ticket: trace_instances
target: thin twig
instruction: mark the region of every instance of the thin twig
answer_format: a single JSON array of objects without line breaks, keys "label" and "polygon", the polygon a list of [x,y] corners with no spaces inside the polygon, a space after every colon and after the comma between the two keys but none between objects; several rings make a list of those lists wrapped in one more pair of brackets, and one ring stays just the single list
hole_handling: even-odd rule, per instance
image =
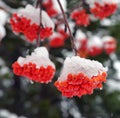
[{"label": "thin twig", "polygon": [[67,27],[70,34],[71,46],[73,50],[75,53],[76,56],[77,54],[77,50],[75,46],[74,39],[73,35],[69,26],[65,13],[61,4],[60,0],[57,0],[58,3],[62,12],[63,18],[64,18],[64,22],[66,26]]},{"label": "thin twig", "polygon": [[39,47],[40,45],[41,38],[40,37],[40,30],[42,26],[43,28],[42,21],[42,0],[37,0],[36,4],[36,8],[38,8],[39,6],[40,12],[40,22],[38,32],[38,36],[36,40],[36,47]]}]

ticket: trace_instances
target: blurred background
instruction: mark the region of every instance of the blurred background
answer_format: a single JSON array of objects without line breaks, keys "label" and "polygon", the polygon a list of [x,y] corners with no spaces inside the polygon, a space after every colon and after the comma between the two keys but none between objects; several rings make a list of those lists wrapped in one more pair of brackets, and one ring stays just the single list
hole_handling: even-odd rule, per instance
[{"label": "blurred background", "polygon": [[[79,27],[84,31],[88,31],[88,34],[92,34],[100,36],[103,35],[109,35],[115,38],[117,42],[117,48],[115,52],[109,55],[103,53],[97,56],[90,56],[87,58],[99,60],[103,65],[108,67],[108,71],[107,82],[102,86],[104,86],[102,90],[95,90],[93,94],[91,95],[82,96],[81,98],[76,97],[70,98],[63,97],[59,91],[54,87],[54,82],[58,79],[63,64],[62,63],[66,56],[72,55],[72,50],[70,46],[70,40],[66,40],[64,45],[60,47],[56,48],[52,47],[49,47],[50,57],[54,62],[56,66],[57,70],[56,74],[52,82],[48,84],[42,84],[29,82],[28,80],[23,77],[19,77],[13,74],[12,67],[11,68],[12,63],[16,61],[19,56],[25,56],[35,48],[35,45],[26,41],[23,35],[19,34],[14,34],[9,23],[9,18],[11,17],[12,13],[17,11],[20,7],[24,7],[28,4],[34,4],[35,0],[0,0],[0,23],[3,17],[5,18],[4,22],[0,27],[0,36],[1,40],[0,45],[0,118],[120,118],[120,44],[120,8],[110,17],[103,20],[95,20],[87,27]],[[77,6],[79,0],[67,0],[68,16],[70,11],[70,10]],[[47,45],[49,41],[45,41],[42,45]],[[3,10],[6,13],[2,13]]]}]

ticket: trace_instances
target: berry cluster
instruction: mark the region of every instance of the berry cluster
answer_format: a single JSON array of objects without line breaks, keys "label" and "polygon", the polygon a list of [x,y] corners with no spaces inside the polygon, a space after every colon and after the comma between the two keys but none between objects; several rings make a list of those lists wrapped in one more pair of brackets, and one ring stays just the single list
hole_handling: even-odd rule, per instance
[{"label": "berry cluster", "polygon": [[19,57],[17,61],[13,63],[12,67],[13,69],[13,71],[16,75],[21,76],[27,77],[29,79],[36,82],[42,83],[46,83],[51,82],[52,79],[55,73],[55,67],[53,63],[49,60],[48,53],[46,49],[47,48],[41,47],[36,49],[35,49],[33,53],[29,56],[29,55],[25,58]]},{"label": "berry cluster", "polygon": [[[76,96],[81,97],[82,95],[91,94],[92,94],[94,89],[98,88],[102,88],[102,82],[105,82],[106,80],[106,74],[105,70],[98,62],[90,61],[86,59],[82,59],[82,58],[76,56],[73,57],[65,60],[63,69],[61,74],[57,81],[55,82],[55,86],[57,87],[59,91],[61,91],[63,96],[70,97]],[[89,73],[90,69],[92,69],[92,73]],[[88,65],[86,64],[89,64],[89,71],[87,67]],[[91,65],[94,64],[95,66],[95,67]],[[94,70],[95,69],[97,70]]]},{"label": "berry cluster", "polygon": [[[25,36],[29,42],[34,42],[32,41],[37,40],[39,33],[40,35],[40,39],[42,40],[50,36],[51,35],[52,35],[54,27],[54,25],[52,21],[49,17],[46,12],[42,11],[42,16],[43,14],[42,20],[43,21],[38,21],[41,19],[38,17],[40,13],[38,10],[39,9],[36,9],[30,5],[27,5],[25,9],[20,10],[18,13],[14,13],[11,19],[10,18],[11,27],[12,25],[12,30],[17,33],[21,33],[25,35]],[[32,14],[28,13],[28,10],[34,10],[38,16],[33,17],[32,15],[35,15],[31,13]],[[41,25],[40,26],[40,22],[43,24]],[[38,20],[35,19],[39,18],[38,19]]]},{"label": "berry cluster", "polygon": [[[90,56],[93,57],[98,56],[104,52],[108,55],[109,55],[115,52],[117,47],[117,44],[116,39],[110,36],[105,36],[101,38],[97,36],[93,36],[88,39],[83,32],[79,30],[76,35],[76,38],[75,43],[77,47],[78,51],[78,54],[82,57],[86,57]],[[82,35],[78,37],[77,35]]]}]

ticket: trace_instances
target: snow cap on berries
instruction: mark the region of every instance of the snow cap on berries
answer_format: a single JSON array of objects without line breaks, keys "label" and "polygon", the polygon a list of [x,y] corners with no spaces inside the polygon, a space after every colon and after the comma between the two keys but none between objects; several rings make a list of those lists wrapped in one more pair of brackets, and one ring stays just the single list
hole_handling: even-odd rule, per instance
[{"label": "snow cap on berries", "polygon": [[93,36],[89,39],[88,44],[88,48],[92,48],[90,47],[94,46],[102,48],[103,45],[101,40],[100,37],[96,36]]},{"label": "snow cap on berries", "polygon": [[118,0],[87,0],[86,2],[89,4],[91,13],[96,17],[100,19],[103,19],[110,16],[111,15],[115,12],[118,6],[118,4],[117,6]]},{"label": "snow cap on berries", "polygon": [[35,51],[30,54],[32,55],[27,55],[26,58],[20,57],[18,59],[15,63],[14,62],[12,66],[13,68],[13,72],[17,75],[26,77],[31,80],[37,82],[43,83],[47,83],[51,81],[54,75],[55,71],[55,66],[51,60],[49,59],[49,55],[47,49],[44,47],[41,47],[37,48],[34,50]]},{"label": "snow cap on berries", "polygon": [[44,47],[40,47],[38,48],[37,48],[34,50],[35,51],[30,54],[32,55],[27,55],[26,58],[20,57],[18,58],[17,62],[22,66],[25,64],[27,64],[31,62],[37,65],[35,66],[38,68],[41,66],[48,67],[46,66],[50,65],[55,68],[55,65],[50,61],[48,52],[46,48]]},{"label": "snow cap on berries", "polygon": [[92,61],[88,59],[81,58],[78,56],[72,56],[74,57],[69,58],[71,57],[67,57],[64,63],[63,69],[61,74],[59,78],[58,77],[59,81],[64,81],[69,73],[76,74],[80,73],[84,73],[87,77],[91,79],[93,76],[96,76],[101,73],[105,71],[106,71],[106,67],[105,69],[102,64],[100,62],[92,60]]},{"label": "snow cap on berries", "polygon": [[94,89],[98,88],[102,88],[102,82],[105,82],[106,80],[106,68],[104,68],[102,64],[97,61],[81,58],[78,56],[75,56],[71,57],[67,57],[65,60],[64,64],[63,69],[60,76],[56,82],[55,81],[55,85],[59,91],[61,91],[63,96],[70,97],[76,96],[81,97],[82,95],[91,94],[92,94]]},{"label": "snow cap on berries", "polygon": [[16,14],[15,12],[10,20],[11,25],[14,32],[19,33],[23,33],[28,40],[29,42],[33,42],[34,40],[38,39],[38,34],[40,34],[40,39],[43,40],[46,38],[47,38],[51,35],[52,35],[54,28],[54,24],[46,12],[42,10],[41,13],[41,20],[40,17],[40,8],[34,8],[33,6],[29,5],[25,6],[27,7],[20,9]]},{"label": "snow cap on berries", "polygon": [[[38,26],[40,23],[40,12],[39,8],[36,8],[31,5],[27,5],[26,7],[21,9],[18,11],[18,15],[26,17],[26,18],[31,20],[31,23],[36,23]],[[42,14],[41,12],[42,16],[42,20],[41,22],[43,26],[44,27],[52,27],[54,30],[54,23],[53,22],[46,12],[42,10]]]},{"label": "snow cap on berries", "polygon": [[116,48],[117,48],[117,44],[116,39],[111,36],[104,36],[102,39],[103,43],[103,47],[105,51],[107,54],[111,54],[111,53],[115,52]]},{"label": "snow cap on berries", "polygon": [[87,46],[89,55],[92,56],[96,56],[102,53],[103,48],[103,44],[101,40],[98,36],[95,36],[91,37],[88,41]]},{"label": "snow cap on berries", "polygon": [[97,3],[101,5],[104,5],[105,3],[110,4],[115,4],[119,3],[119,0],[86,0],[86,2],[91,6],[89,7],[94,7],[95,3]]}]

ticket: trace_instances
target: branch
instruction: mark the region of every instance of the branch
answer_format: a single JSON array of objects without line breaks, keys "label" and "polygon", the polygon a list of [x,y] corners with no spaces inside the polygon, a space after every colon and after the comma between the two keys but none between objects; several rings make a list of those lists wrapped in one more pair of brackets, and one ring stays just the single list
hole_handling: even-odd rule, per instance
[{"label": "branch", "polygon": [[66,26],[67,27],[70,34],[71,46],[73,50],[75,53],[76,56],[77,54],[77,50],[74,42],[74,38],[68,23],[65,13],[62,6],[60,2],[60,0],[57,0],[58,3],[62,12],[63,18],[64,18],[64,22]]}]

